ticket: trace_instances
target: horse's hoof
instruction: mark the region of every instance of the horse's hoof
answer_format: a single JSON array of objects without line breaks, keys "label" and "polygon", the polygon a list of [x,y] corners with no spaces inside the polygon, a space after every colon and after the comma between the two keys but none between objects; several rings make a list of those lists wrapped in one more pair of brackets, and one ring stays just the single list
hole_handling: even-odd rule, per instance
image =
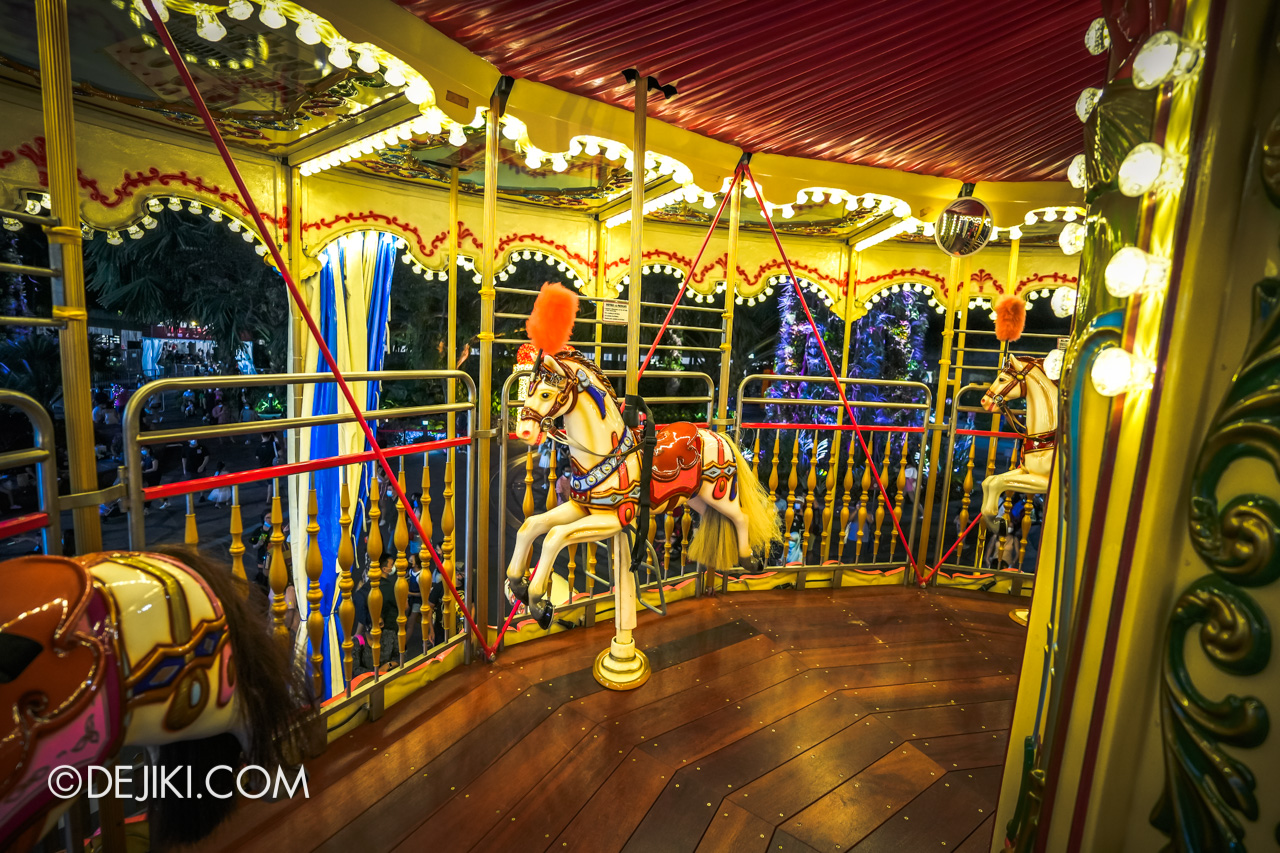
[{"label": "horse's hoof", "polygon": [[530,608],[530,616],[537,621],[540,628],[544,630],[548,630],[552,622],[554,609],[550,602],[546,599],[542,599],[532,604]]},{"label": "horse's hoof", "polygon": [[510,598],[513,604],[518,603],[529,604],[528,592],[529,588],[528,580],[522,579],[514,581],[508,580],[507,585]]}]

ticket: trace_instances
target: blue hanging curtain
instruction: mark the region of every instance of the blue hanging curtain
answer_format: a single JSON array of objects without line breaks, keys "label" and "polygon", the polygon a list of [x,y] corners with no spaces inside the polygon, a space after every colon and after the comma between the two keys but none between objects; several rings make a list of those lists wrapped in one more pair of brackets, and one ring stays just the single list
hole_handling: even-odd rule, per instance
[{"label": "blue hanging curtain", "polygon": [[[342,264],[342,251],[339,243],[334,243],[325,253],[325,261],[319,276],[320,298],[320,314],[318,322],[326,346],[333,352],[337,345],[337,324],[335,268]],[[312,475],[317,494],[318,519],[338,519],[340,510],[339,504],[340,468],[315,471]],[[339,428],[336,424],[310,427],[310,459],[337,457],[339,451]],[[318,538],[324,566],[335,566],[340,532],[338,524],[322,524]],[[312,415],[337,413],[337,383],[317,383],[314,393]],[[333,612],[337,573],[323,572],[319,583],[323,594],[322,612]],[[316,354],[315,372],[328,373],[329,369],[321,353]],[[325,696],[333,695],[327,666],[325,672]]]}]

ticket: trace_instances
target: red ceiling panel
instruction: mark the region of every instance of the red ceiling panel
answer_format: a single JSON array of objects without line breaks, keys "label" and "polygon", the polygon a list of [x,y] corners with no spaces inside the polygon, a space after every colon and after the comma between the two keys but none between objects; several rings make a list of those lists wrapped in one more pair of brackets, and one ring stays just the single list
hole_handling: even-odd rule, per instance
[{"label": "red ceiling panel", "polygon": [[1066,164],[1082,147],[1082,128],[1072,109],[1081,89],[1105,81],[1105,57],[1091,57],[1084,48],[1083,33],[1101,10],[1099,0],[752,0],[652,0],[645,2],[609,0],[395,0],[507,74],[628,108],[632,97],[619,72],[634,66],[680,89],[672,101],[651,100],[650,115],[751,151],[891,168],[970,181],[1064,179]]}]

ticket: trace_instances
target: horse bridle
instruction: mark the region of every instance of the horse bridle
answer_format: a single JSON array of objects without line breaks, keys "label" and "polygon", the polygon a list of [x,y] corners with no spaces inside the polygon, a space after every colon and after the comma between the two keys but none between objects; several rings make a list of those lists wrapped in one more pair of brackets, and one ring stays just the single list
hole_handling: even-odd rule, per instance
[{"label": "horse bridle", "polygon": [[987,395],[991,397],[994,403],[1006,409],[1006,396],[1015,388],[1020,389],[1025,398],[1027,387],[1027,377],[1034,368],[1041,368],[1042,360],[1028,358],[1023,361],[1023,365],[1021,369],[1014,370],[1007,359],[1000,371],[1010,373],[1010,381],[997,392],[992,394],[993,389],[988,389]]},{"label": "horse bridle", "polygon": [[616,446],[614,451],[602,456],[596,451],[586,447],[555,427],[554,420],[574,407],[579,393],[578,385],[567,376],[569,372],[559,360],[555,359],[566,373],[560,374],[546,369],[543,364],[543,352],[539,351],[535,360],[533,373],[530,383],[530,392],[540,380],[559,390],[547,414],[543,415],[526,404],[520,409],[519,420],[532,420],[538,423],[540,431],[551,441],[593,456],[599,456],[602,462],[607,459],[624,457],[641,450],[638,444],[629,450],[619,453]]}]

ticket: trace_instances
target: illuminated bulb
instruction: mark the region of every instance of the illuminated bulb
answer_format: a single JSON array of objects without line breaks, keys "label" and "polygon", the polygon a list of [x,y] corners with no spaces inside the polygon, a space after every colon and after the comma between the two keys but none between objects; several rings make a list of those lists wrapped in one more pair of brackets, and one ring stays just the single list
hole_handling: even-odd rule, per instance
[{"label": "illuminated bulb", "polygon": [[743,195],[749,198],[755,198],[755,191],[751,182],[743,182]]},{"label": "illuminated bulb", "polygon": [[1105,18],[1099,17],[1093,21],[1086,32],[1085,39],[1085,47],[1091,55],[1098,56],[1110,49],[1110,38]]},{"label": "illuminated bulb", "polygon": [[1090,87],[1083,90],[1076,103],[1075,110],[1078,117],[1082,122],[1086,122],[1101,96],[1101,90],[1093,87]]},{"label": "illuminated bulb", "polygon": [[246,242],[253,242],[254,236],[251,231],[246,229],[246,230],[242,232],[242,239]]},{"label": "illuminated bulb", "polygon": [[415,262],[411,264],[411,268],[415,274],[423,274],[423,267]]},{"label": "illuminated bulb", "polygon": [[695,302],[699,303],[703,303],[704,299],[703,295],[699,293],[695,293],[694,298]]},{"label": "illuminated bulb", "polygon": [[790,204],[783,204],[781,207],[783,218],[788,219],[792,218],[795,212],[793,206]]},{"label": "illuminated bulb", "polygon": [[309,45],[313,45],[317,44],[321,41],[321,37],[317,27],[317,19],[312,15],[306,15],[299,20],[296,35],[299,41]]},{"label": "illuminated bulb", "polygon": [[1142,90],[1152,89],[1166,82],[1187,76],[1198,66],[1202,52],[1200,48],[1171,31],[1165,30],[1154,34],[1147,40],[1134,58],[1132,70],[1132,81],[1135,88]]},{"label": "illuminated bulb", "polygon": [[937,313],[942,314],[946,313],[945,307],[940,304],[935,309]]},{"label": "illuminated bulb", "polygon": [[932,222],[926,222],[923,226],[923,235],[927,237],[931,237],[935,235],[935,224]]},{"label": "illuminated bulb", "polygon": [[570,158],[579,156],[582,152],[582,144],[579,137],[573,137],[570,142],[567,154]]},{"label": "illuminated bulb", "polygon": [[398,87],[405,85],[406,81],[405,75],[399,64],[393,62],[388,64],[383,74],[383,79],[389,86]]},{"label": "illuminated bulb", "polygon": [[1049,222],[1053,222],[1057,220],[1058,214],[1056,209],[1050,208],[1044,214],[1044,221]]},{"label": "illuminated bulb", "polygon": [[163,205],[158,198],[152,198],[147,201],[147,208],[153,212],[159,212],[163,207]]},{"label": "illuminated bulb", "polygon": [[394,130],[396,136],[401,140],[408,140],[412,135],[412,128],[410,122],[404,122],[388,130]]},{"label": "illuminated bulb", "polygon": [[144,233],[137,225],[128,226],[127,232],[131,239],[140,239]]},{"label": "illuminated bulb", "polygon": [[1065,225],[1059,236],[1059,244],[1063,252],[1068,255],[1078,254],[1083,248],[1087,228],[1080,222],[1070,222]]},{"label": "illuminated bulb", "polygon": [[556,153],[551,156],[552,169],[556,172],[564,172],[567,168],[567,161],[564,155],[560,153]]},{"label": "illuminated bulb", "polygon": [[227,7],[227,13],[230,18],[237,20],[246,20],[252,15],[253,9],[253,5],[247,0],[231,0]]},{"label": "illuminated bulb", "polygon": [[118,231],[114,230],[107,230],[107,242],[112,245],[120,245],[123,241]]},{"label": "illuminated bulb", "polygon": [[156,219],[148,214],[144,216],[141,221],[144,227],[148,230],[154,229],[158,224]]},{"label": "illuminated bulb", "polygon": [[1000,228],[993,226],[990,238],[991,241],[995,241],[999,239]]},{"label": "illuminated bulb", "polygon": [[1044,360],[1042,367],[1047,376],[1052,380],[1056,382],[1060,379],[1063,365],[1064,355],[1062,350],[1058,349],[1054,349],[1047,354]]},{"label": "illuminated bulb", "polygon": [[[166,23],[169,19],[169,12],[163,0],[155,0],[155,5],[161,21]],[[143,17],[150,21],[150,14],[145,3],[141,0],[134,0],[134,6]]]},{"label": "illuminated bulb", "polygon": [[349,68],[352,62],[348,48],[350,43],[345,39],[339,38],[334,41],[330,48],[329,59],[329,63],[334,67],[340,69]]},{"label": "illuminated bulb", "polygon": [[906,217],[910,215],[911,207],[904,202],[898,202],[893,209],[893,215],[900,217]]},{"label": "illuminated bulb", "polygon": [[1071,209],[1069,208],[1063,212],[1063,219],[1067,222],[1072,222],[1077,221],[1078,215],[1075,209]]},{"label": "illuminated bulb", "polygon": [[1036,224],[1037,220],[1036,214],[1033,212],[1028,212],[1024,218],[1024,224],[1030,226]]},{"label": "illuminated bulb", "polygon": [[374,54],[372,50],[360,51],[357,63],[357,67],[367,74],[373,74],[378,72],[381,66]]},{"label": "illuminated bulb", "polygon": [[432,91],[430,86],[424,78],[416,77],[409,82],[404,91],[405,97],[410,103],[417,104],[421,104],[430,99],[432,95]]},{"label": "illuminated bulb", "polygon": [[1018,240],[1022,238],[1023,234],[1021,227],[1017,226],[1014,226],[1008,229],[1010,240]]},{"label": "illuminated bulb", "polygon": [[797,204],[803,205],[809,203],[809,197],[807,193],[803,190],[797,193]]},{"label": "illuminated bulb", "polygon": [[1077,299],[1077,292],[1074,288],[1060,287],[1055,290],[1050,301],[1051,307],[1055,315],[1060,318],[1065,318],[1070,316],[1074,313]]},{"label": "illuminated bulb", "polygon": [[265,0],[260,13],[259,18],[262,23],[270,28],[277,29],[283,26],[288,22],[282,11],[282,4],[281,0]]},{"label": "illuminated bulb", "polygon": [[1067,175],[1071,186],[1077,189],[1082,189],[1086,187],[1087,182],[1086,159],[1084,154],[1077,154],[1072,160],[1068,168]]},{"label": "illuminated bulb", "polygon": [[507,120],[503,122],[502,129],[502,135],[507,139],[511,141],[516,141],[520,138],[521,132],[521,125],[515,120],[507,116]]},{"label": "illuminated bulb", "polygon": [[598,141],[595,137],[587,137],[583,150],[586,155],[591,156],[595,156],[599,154],[600,148]]},{"label": "illuminated bulb", "polygon": [[181,203],[179,199],[175,197],[171,197],[167,205],[168,209],[176,212],[181,210]]},{"label": "illuminated bulb", "polygon": [[260,243],[255,247],[255,252],[260,256],[265,256],[268,251],[267,245]]},{"label": "illuminated bulb", "polygon": [[460,147],[466,144],[467,140],[467,136],[461,125],[455,124],[450,130],[448,140],[450,144],[456,147]]},{"label": "illuminated bulb", "polygon": [[1154,372],[1154,366],[1147,360],[1137,356],[1118,346],[1113,346],[1102,350],[1097,355],[1090,370],[1090,376],[1095,389],[1101,396],[1114,397],[1126,392],[1150,387]]},{"label": "illuminated bulb", "polygon": [[232,219],[228,224],[229,230],[233,232],[239,232],[242,228],[241,224],[238,220]]},{"label": "illuminated bulb", "polygon": [[1118,188],[1125,196],[1138,197],[1149,191],[1174,190],[1182,184],[1185,170],[1185,158],[1166,150],[1156,143],[1148,142],[1135,146],[1120,165],[1117,175]]},{"label": "illuminated bulb", "polygon": [[1116,252],[1107,265],[1104,276],[1106,290],[1117,298],[1126,298],[1140,291],[1150,291],[1164,288],[1168,283],[1170,264],[1167,259],[1148,253],[1138,247],[1125,247]]},{"label": "illuminated bulb", "polygon": [[196,33],[206,40],[213,42],[219,41],[225,36],[227,31],[212,9],[208,6],[198,5],[196,12]]},{"label": "illuminated bulb", "polygon": [[536,149],[531,149],[528,153],[526,159],[526,165],[531,169],[535,170],[541,168],[542,164],[542,154]]},{"label": "illuminated bulb", "polygon": [[[95,232],[92,227],[82,222],[81,230],[83,239],[87,241],[93,240]],[[15,220],[5,218],[4,221],[4,227],[9,230],[17,230],[21,228],[21,224]],[[18,226],[18,229],[10,228],[11,224]]]}]

